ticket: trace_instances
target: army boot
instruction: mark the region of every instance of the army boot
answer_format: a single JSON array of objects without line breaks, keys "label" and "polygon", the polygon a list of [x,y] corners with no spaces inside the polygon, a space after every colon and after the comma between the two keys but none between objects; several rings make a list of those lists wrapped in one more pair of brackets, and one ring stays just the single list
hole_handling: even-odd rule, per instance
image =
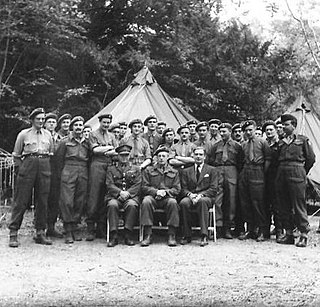
[{"label": "army boot", "polygon": [[9,237],[9,247],[11,247],[15,248],[19,246],[18,237],[17,239],[18,233],[18,231],[16,230],[10,230]]}]

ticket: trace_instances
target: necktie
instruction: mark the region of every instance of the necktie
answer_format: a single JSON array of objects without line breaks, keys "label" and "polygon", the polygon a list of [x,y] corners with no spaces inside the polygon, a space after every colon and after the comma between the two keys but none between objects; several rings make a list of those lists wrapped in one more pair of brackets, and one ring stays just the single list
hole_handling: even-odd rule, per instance
[{"label": "necktie", "polygon": [[134,157],[137,157],[138,155],[138,140],[135,136],[133,139],[133,153]]},{"label": "necktie", "polygon": [[182,145],[181,154],[181,156],[185,157],[186,155],[186,145],[183,141]]},{"label": "necktie", "polygon": [[196,175],[197,183],[199,180],[201,171],[200,170],[200,165],[198,165],[196,171]]},{"label": "necktie", "polygon": [[227,142],[225,142],[223,146],[222,161],[225,162],[228,160],[228,153],[227,146]]},{"label": "necktie", "polygon": [[249,142],[249,161],[251,162],[253,161],[255,156],[254,155],[253,140],[254,139],[250,139]]}]

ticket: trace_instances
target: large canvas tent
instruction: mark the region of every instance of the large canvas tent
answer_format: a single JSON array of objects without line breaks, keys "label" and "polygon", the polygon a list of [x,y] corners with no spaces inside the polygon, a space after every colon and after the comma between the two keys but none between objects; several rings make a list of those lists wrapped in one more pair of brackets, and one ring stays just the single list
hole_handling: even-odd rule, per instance
[{"label": "large canvas tent", "polygon": [[316,161],[314,165],[308,174],[308,178],[315,188],[318,194],[320,195],[320,119],[315,110],[309,102],[301,95],[289,108],[286,113],[290,113],[297,118],[297,133],[304,135],[308,137],[313,147],[316,157]]},{"label": "large canvas tent", "polygon": [[113,114],[114,122],[126,121],[128,124],[132,119],[139,118],[143,120],[150,115],[156,115],[159,121],[163,121],[167,123],[167,127],[170,127],[176,129],[182,124],[186,123],[189,119],[194,119],[194,117],[180,107],[175,100],[168,95],[159,85],[147,67],[143,67],[135,76],[135,78],[128,87],[104,108],[91,118],[87,123],[91,125],[94,130],[99,126],[98,116],[105,113]]}]

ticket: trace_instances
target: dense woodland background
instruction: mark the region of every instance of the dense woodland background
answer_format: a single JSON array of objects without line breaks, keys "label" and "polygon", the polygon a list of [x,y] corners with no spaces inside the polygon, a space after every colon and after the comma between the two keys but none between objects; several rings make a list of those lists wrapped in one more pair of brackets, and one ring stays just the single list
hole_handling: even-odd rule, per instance
[{"label": "dense woodland background", "polygon": [[[0,0],[0,147],[12,152],[15,136],[27,123],[27,116],[33,108],[41,106],[58,114],[69,112],[74,115],[82,115],[88,119],[112,100],[130,83],[134,74],[146,64],[162,87],[182,104],[185,109],[201,120],[217,117],[233,123],[248,117],[255,118],[259,123],[268,118],[276,118],[298,95],[303,94],[316,106],[320,94],[319,61],[320,49],[317,39],[320,29],[308,20],[308,16],[291,11],[288,3],[288,9],[292,18],[281,21],[275,20],[272,27],[277,39],[270,38],[266,39],[256,34],[251,27],[235,19],[222,22],[219,16],[224,9],[224,1],[183,0],[21,0]],[[277,5],[269,0],[266,11],[272,14],[277,12]],[[311,8],[316,2],[310,0]]]}]

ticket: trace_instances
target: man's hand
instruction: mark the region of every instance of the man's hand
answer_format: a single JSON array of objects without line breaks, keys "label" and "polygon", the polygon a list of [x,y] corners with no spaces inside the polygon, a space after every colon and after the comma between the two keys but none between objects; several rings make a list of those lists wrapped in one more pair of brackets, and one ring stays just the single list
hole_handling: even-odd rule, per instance
[{"label": "man's hand", "polygon": [[157,190],[156,197],[156,199],[161,199],[166,196],[166,191],[164,190]]},{"label": "man's hand", "polygon": [[128,199],[130,197],[130,193],[127,191],[121,191],[119,195],[120,200],[124,201]]}]

